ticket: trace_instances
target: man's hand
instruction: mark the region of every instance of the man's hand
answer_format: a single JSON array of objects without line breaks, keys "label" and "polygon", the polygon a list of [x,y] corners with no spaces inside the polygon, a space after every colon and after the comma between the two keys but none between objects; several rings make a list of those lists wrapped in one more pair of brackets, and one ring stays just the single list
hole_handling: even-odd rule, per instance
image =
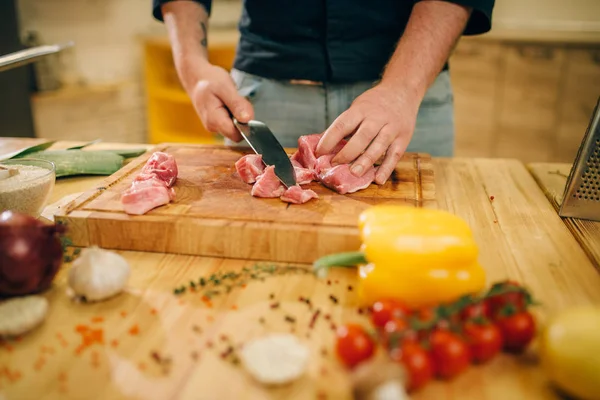
[{"label": "man's hand", "polygon": [[193,104],[206,129],[212,132],[217,132],[236,142],[240,142],[242,137],[233,123],[230,113],[240,122],[245,123],[254,118],[252,105],[248,100],[238,94],[235,84],[227,71],[223,68],[206,63],[203,68],[198,68],[198,74],[199,78],[191,90],[190,96]]},{"label": "man's hand", "polygon": [[376,183],[381,184],[387,180],[407,147],[412,137],[420,104],[428,88],[438,75],[465,27],[471,13],[472,8],[441,0],[420,0],[415,4],[406,28],[384,72],[380,83],[356,98],[349,109],[340,115],[325,132],[317,147],[317,155],[322,155],[331,151],[342,138],[353,134],[352,138],[333,160],[339,163],[352,163],[352,172],[359,177],[383,155],[385,157],[376,174]]},{"label": "man's hand", "polygon": [[420,98],[405,91],[399,90],[392,86],[380,83],[355,99],[350,108],[339,116],[325,132],[317,148],[317,155],[325,154],[331,151],[339,141],[350,134],[355,133],[343,148],[332,160],[332,164],[352,163],[351,172],[357,176],[362,176],[365,171],[372,166],[384,155],[383,161],[378,169],[375,180],[379,184],[383,184],[391,174],[407,147],[412,137],[420,102]]},{"label": "man's hand", "polygon": [[210,64],[208,60],[208,15],[204,6],[196,2],[190,1],[174,1],[163,4],[161,8],[171,43],[174,62],[180,81],[191,99],[195,109],[206,129],[212,132],[218,132],[237,143],[243,139],[233,124],[231,115],[244,124],[253,118],[253,108],[249,101],[238,94],[235,84],[227,71],[220,67]]}]

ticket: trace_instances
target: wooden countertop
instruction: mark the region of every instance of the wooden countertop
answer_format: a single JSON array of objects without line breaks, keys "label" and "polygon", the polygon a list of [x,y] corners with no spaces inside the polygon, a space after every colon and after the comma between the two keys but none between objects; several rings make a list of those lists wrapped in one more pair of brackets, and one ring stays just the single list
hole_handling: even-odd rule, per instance
[{"label": "wooden countertop", "polygon": [[[54,286],[45,294],[50,302],[50,312],[44,325],[19,340],[0,344],[0,398],[75,399],[79,398],[114,399],[225,399],[303,399],[310,398],[351,399],[348,377],[333,356],[333,331],[330,324],[364,320],[355,310],[354,275],[351,270],[337,270],[332,273],[330,286],[307,275],[294,275],[272,278],[235,289],[225,297],[214,297],[208,305],[197,292],[174,296],[172,289],[207,274],[253,266],[247,261],[133,252],[121,252],[133,268],[126,293],[102,303],[77,305],[66,296],[66,264],[58,275]],[[575,305],[591,303],[600,304],[600,277],[592,262],[523,164],[515,160],[499,159],[434,159],[438,206],[462,217],[471,225],[480,248],[480,261],[486,270],[489,283],[510,277],[527,285],[542,305],[535,311],[541,324],[550,313]],[[501,355],[485,366],[474,366],[451,382],[433,382],[411,399],[560,399],[550,388],[536,361],[534,343],[529,353],[519,357]],[[268,389],[253,382],[243,369],[221,358],[232,340],[234,346],[264,332],[292,330],[308,343],[311,350],[311,361],[306,376],[285,388]],[[84,191],[104,178],[85,178],[59,179],[52,197],[53,203],[68,194]],[[301,296],[308,297],[322,313],[313,330],[306,328],[313,312],[297,299]],[[0,153],[4,152],[6,139],[0,139]],[[284,316],[295,316],[296,323],[285,321]],[[330,294],[337,296],[337,304],[329,299]],[[126,146],[103,144],[104,148]],[[81,342],[86,334],[91,343]],[[280,308],[270,308],[275,301]],[[63,141],[56,146],[68,147]]]}]

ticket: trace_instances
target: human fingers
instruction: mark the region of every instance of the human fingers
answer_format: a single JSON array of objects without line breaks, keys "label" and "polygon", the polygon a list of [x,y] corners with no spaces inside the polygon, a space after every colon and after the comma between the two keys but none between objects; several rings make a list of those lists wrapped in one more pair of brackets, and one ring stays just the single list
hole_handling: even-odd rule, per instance
[{"label": "human fingers", "polygon": [[372,167],[381,156],[386,153],[390,145],[394,140],[397,134],[395,126],[390,124],[386,124],[381,129],[375,138],[361,156],[352,163],[351,172],[356,176],[362,176],[367,169]]},{"label": "human fingers", "polygon": [[235,118],[242,123],[246,123],[254,118],[254,113],[252,105],[249,101],[238,93],[233,80],[229,80],[219,85],[216,90],[216,94]]},{"label": "human fingers", "polygon": [[398,164],[407,147],[408,143],[406,139],[402,135],[392,142],[393,143],[389,146],[384,159],[380,166],[378,167],[375,179],[376,183],[381,185],[385,183],[394,170]]},{"label": "human fingers", "polygon": [[334,157],[332,160],[332,165],[349,163],[357,159],[367,148],[380,131],[385,124],[382,122],[368,119],[364,119],[356,132],[344,146]]},{"label": "human fingers", "polygon": [[354,108],[350,107],[350,108],[338,116],[336,119],[323,134],[316,148],[316,155],[321,156],[330,153],[341,140],[355,131],[363,119],[363,117],[356,107]]},{"label": "human fingers", "polygon": [[202,118],[206,129],[211,132],[216,132],[236,142],[240,142],[243,138],[233,123],[232,119],[228,110],[222,102],[216,96],[208,99],[204,106]]}]

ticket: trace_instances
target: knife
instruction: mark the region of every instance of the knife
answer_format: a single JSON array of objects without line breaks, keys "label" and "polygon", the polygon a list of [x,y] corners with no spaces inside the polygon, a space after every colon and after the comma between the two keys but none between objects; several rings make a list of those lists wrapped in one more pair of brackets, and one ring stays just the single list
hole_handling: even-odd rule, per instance
[{"label": "knife", "polygon": [[282,146],[265,123],[256,120],[252,120],[247,123],[241,123],[234,118],[232,118],[235,126],[248,143],[255,153],[261,155],[263,163],[268,166],[272,165],[276,175],[279,179],[287,188],[296,185],[296,180],[295,171],[290,159]]}]

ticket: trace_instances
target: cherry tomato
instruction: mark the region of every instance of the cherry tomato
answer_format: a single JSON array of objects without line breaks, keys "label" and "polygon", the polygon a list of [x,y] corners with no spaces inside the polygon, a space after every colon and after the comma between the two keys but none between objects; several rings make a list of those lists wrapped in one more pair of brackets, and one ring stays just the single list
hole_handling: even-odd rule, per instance
[{"label": "cherry tomato", "polygon": [[383,330],[382,341],[383,346],[389,349],[399,347],[405,341],[415,341],[417,338],[416,332],[410,328],[408,321],[402,318],[394,318],[386,323]]},{"label": "cherry tomato", "polygon": [[504,341],[503,349],[508,352],[520,353],[528,346],[535,336],[536,330],[536,325],[535,320],[529,312],[525,311],[521,311],[510,315],[501,315],[497,318],[496,323],[502,334]]},{"label": "cherry tomato", "polygon": [[433,364],[430,356],[426,350],[421,345],[416,342],[405,342],[401,347],[395,349],[390,352],[390,358],[395,361],[401,362],[407,370],[408,378],[407,391],[412,392],[424,386],[431,380],[434,374]]},{"label": "cherry tomato", "polygon": [[430,337],[430,352],[433,363],[435,367],[436,376],[442,379],[446,379],[453,378],[467,369],[471,361],[471,356],[469,348],[465,341],[455,334],[449,331],[441,330],[434,330]]},{"label": "cherry tomato", "polygon": [[502,349],[503,341],[502,335],[500,329],[495,325],[486,320],[480,324],[479,322],[467,321],[463,327],[463,334],[469,346],[473,362],[478,363],[483,363],[493,358]]},{"label": "cherry tomato", "polygon": [[[516,308],[519,311],[525,310],[527,305],[525,293],[522,291],[515,291],[494,295],[487,299],[488,306],[492,316],[496,317],[501,312],[508,306]],[[515,282],[511,281],[507,281],[494,286],[506,289],[522,289],[522,286]]]},{"label": "cherry tomato", "polygon": [[388,321],[395,318],[401,318],[406,316],[411,312],[404,304],[396,300],[390,299],[384,299],[374,303],[371,309],[371,320],[374,325],[379,328],[383,328]]},{"label": "cherry tomato", "polygon": [[491,314],[490,305],[487,301],[478,301],[480,302],[475,302],[468,305],[461,311],[460,315],[461,321],[467,321],[475,319],[484,318],[491,318]]},{"label": "cherry tomato", "polygon": [[371,357],[375,350],[375,344],[372,338],[360,325],[354,324],[348,324],[339,327],[336,332],[337,339],[336,346],[336,351],[339,357],[347,367],[352,368]]}]

